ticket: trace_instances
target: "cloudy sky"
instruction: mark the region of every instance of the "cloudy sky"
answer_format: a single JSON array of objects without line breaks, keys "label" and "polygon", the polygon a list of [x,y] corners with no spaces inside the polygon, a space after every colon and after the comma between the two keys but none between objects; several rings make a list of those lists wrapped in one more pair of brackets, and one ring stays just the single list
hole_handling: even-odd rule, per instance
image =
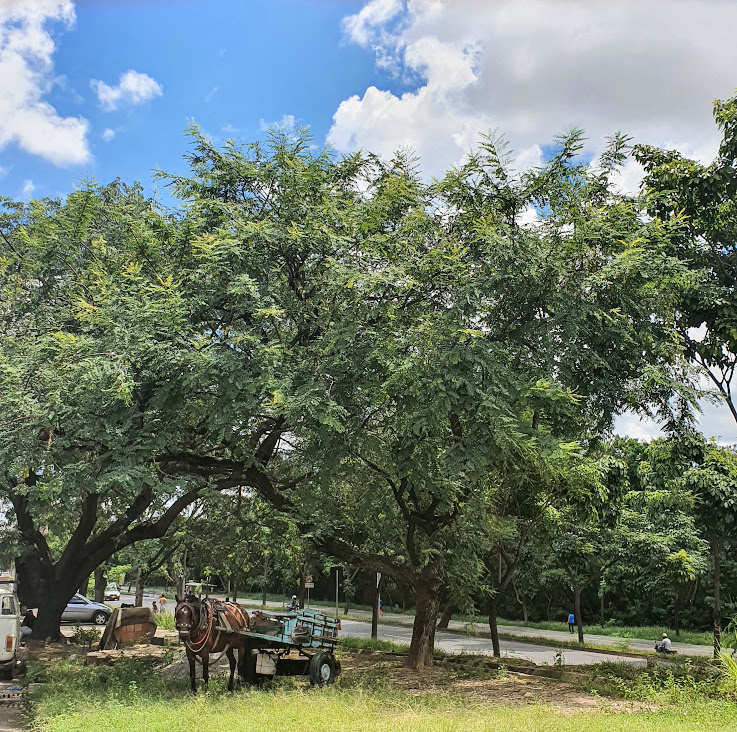
[{"label": "cloudy sky", "polygon": [[[737,1],[724,0],[207,0],[0,0],[0,194],[19,199],[64,195],[83,179],[140,181],[153,194],[152,170],[182,171],[186,144],[183,129],[194,120],[215,140],[261,138],[268,124],[309,124],[319,142],[329,142],[339,153],[364,148],[387,155],[400,146],[414,147],[428,176],[458,162],[482,132],[498,129],[511,141],[520,165],[537,163],[554,135],[573,125],[586,128],[590,155],[602,148],[604,136],[619,129],[644,142],[678,148],[688,155],[709,160],[719,141],[711,117],[711,100],[731,96],[737,87]],[[720,408],[708,408],[703,430],[737,443],[737,429]],[[623,172],[622,185],[634,188],[640,177],[633,164]],[[650,435],[652,427],[623,419],[622,430]]]}]

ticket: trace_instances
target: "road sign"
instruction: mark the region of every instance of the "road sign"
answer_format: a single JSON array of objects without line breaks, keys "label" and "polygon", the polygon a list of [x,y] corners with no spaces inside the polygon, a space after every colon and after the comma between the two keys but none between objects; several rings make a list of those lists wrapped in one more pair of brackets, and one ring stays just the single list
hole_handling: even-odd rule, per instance
[{"label": "road sign", "polygon": [[307,575],[309,576],[306,576],[305,584],[305,588],[311,589],[314,588],[314,583],[313,578],[311,575]]}]

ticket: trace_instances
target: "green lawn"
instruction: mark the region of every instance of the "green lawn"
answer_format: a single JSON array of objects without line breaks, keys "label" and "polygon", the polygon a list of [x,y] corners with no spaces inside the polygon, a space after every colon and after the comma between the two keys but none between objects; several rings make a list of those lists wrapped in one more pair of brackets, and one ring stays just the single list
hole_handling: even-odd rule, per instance
[{"label": "green lawn", "polygon": [[[147,662],[121,662],[113,667],[87,667],[78,660],[56,663],[47,670],[34,663],[29,674],[45,684],[32,700],[32,732],[130,732],[170,732],[181,729],[269,732],[375,732],[434,732],[503,730],[513,732],[659,732],[687,730],[734,731],[737,727],[737,705],[724,699],[715,701],[715,686],[691,677],[688,667],[679,679],[668,671],[659,676],[611,664],[602,666],[598,678],[590,681],[601,693],[590,710],[573,707],[564,712],[553,706],[533,701],[510,707],[495,704],[495,694],[453,693],[439,688],[423,691],[396,688],[386,669],[396,662],[377,662],[341,676],[335,688],[313,690],[294,679],[282,679],[262,689],[244,688],[229,695],[222,677],[211,681],[209,694],[190,695],[185,681],[160,682],[157,669]],[[625,711],[614,711],[605,695],[610,688],[617,698],[638,699],[647,703],[623,702]],[[454,678],[490,678],[473,675]]]},{"label": "green lawn", "polygon": [[242,732],[334,732],[338,730],[410,732],[490,731],[601,732],[651,732],[685,730],[733,731],[737,726],[737,705],[706,703],[662,711],[613,714],[602,711],[563,714],[543,704],[511,708],[494,706],[486,702],[448,694],[427,694],[419,697],[407,693],[352,690],[319,690],[243,691],[230,695],[219,693],[193,698],[179,696],[169,699],[70,700],[66,709],[50,709],[42,703],[37,708],[40,718],[33,729],[46,732],[84,732],[144,730],[148,732],[170,732],[177,729],[226,730]]},{"label": "green lawn", "polygon": [[[634,626],[600,625],[583,625],[584,635],[600,635],[626,638],[652,640],[654,642],[660,639],[663,632],[668,632],[669,636],[678,642],[711,646],[714,639],[711,632],[681,630],[680,636],[677,640],[674,630],[660,626]],[[568,631],[567,624],[560,622],[541,621],[528,623],[527,627],[544,630]],[[522,622],[518,620],[508,620],[499,618],[498,626],[521,626]]]}]

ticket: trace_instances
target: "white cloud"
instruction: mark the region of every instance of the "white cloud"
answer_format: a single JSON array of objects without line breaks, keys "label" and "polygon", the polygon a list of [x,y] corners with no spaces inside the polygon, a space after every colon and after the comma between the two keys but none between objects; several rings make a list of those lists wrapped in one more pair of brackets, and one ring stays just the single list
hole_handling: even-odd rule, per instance
[{"label": "white cloud", "polygon": [[219,89],[216,85],[210,91],[205,97],[204,100],[206,103],[210,103],[214,97],[217,93]]},{"label": "white cloud", "polygon": [[58,21],[71,28],[75,20],[74,7],[71,0],[1,0],[0,5],[0,139],[0,150],[12,142],[27,152],[44,158],[59,166],[85,163],[91,158],[87,138],[89,127],[87,120],[79,117],[60,117],[52,105],[42,99],[54,83],[52,58],[55,50],[55,42],[45,27],[50,23]]},{"label": "white cloud", "polygon": [[373,0],[365,4],[357,14],[344,18],[344,28],[351,40],[362,45],[366,45],[376,38],[377,32],[381,30],[384,25],[402,12],[404,3],[400,0]]},{"label": "white cloud", "polygon": [[280,128],[286,130],[291,130],[295,128],[296,124],[296,119],[294,115],[284,114],[280,120],[273,122],[267,122],[261,118],[260,123],[260,130],[265,131],[273,127]]},{"label": "white cloud", "polygon": [[[715,154],[718,137],[711,115],[711,100],[732,95],[737,84],[737,45],[732,40],[737,21],[737,4],[723,0],[622,0],[608,4],[579,0],[498,0],[482,3],[477,0],[373,0],[343,22],[348,40],[372,49],[378,66],[395,70],[401,81],[416,80],[415,86],[401,96],[373,86],[339,104],[328,140],[341,151],[364,147],[386,154],[405,144],[417,149],[426,172],[436,173],[457,162],[479,133],[497,128],[525,158],[572,124],[586,128],[589,153],[602,149],[605,136],[621,129],[639,141],[672,146],[703,160]],[[637,185],[642,174],[633,163],[620,176],[619,185],[629,188]]]},{"label": "white cloud", "polygon": [[114,130],[110,128],[106,128],[102,134],[102,137],[105,142],[109,142],[110,141],[114,138],[116,134]]},{"label": "white cloud", "polygon": [[23,183],[22,190],[22,194],[25,198],[31,196],[34,191],[36,187],[32,180],[26,179]]},{"label": "white cloud", "polygon": [[[703,399],[700,404],[703,413],[697,415],[697,421],[696,428],[708,438],[714,437],[722,444],[728,445],[737,444],[737,423],[732,419],[730,411],[724,402],[714,403]],[[614,433],[620,435],[647,441],[664,436],[659,424],[651,419],[628,412],[617,417],[614,424]]]},{"label": "white cloud", "polygon": [[163,94],[163,87],[151,77],[144,73],[140,73],[133,70],[129,70],[121,75],[120,80],[117,86],[110,86],[101,81],[93,79],[90,83],[103,107],[109,111],[115,110],[120,104],[128,104],[133,105],[140,104]]}]

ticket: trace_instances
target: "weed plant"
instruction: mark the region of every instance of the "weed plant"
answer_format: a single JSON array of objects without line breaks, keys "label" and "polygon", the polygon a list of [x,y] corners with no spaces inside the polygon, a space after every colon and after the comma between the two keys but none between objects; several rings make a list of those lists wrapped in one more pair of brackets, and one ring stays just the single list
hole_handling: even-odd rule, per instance
[{"label": "weed plant", "polygon": [[165,612],[161,612],[153,615],[157,626],[160,628],[168,630],[176,630],[175,618],[173,613]]},{"label": "weed plant", "polygon": [[408,645],[395,643],[391,641],[367,638],[362,638],[350,636],[341,636],[338,643],[339,647],[346,650],[368,650],[395,653],[406,653],[410,650]]},{"label": "weed plant", "polygon": [[625,663],[604,663],[592,668],[594,676],[590,686],[592,690],[610,696],[659,704],[691,705],[709,699],[723,697],[720,688],[720,679],[713,666],[707,662],[694,663],[689,659],[683,659],[665,667],[644,670]]}]

